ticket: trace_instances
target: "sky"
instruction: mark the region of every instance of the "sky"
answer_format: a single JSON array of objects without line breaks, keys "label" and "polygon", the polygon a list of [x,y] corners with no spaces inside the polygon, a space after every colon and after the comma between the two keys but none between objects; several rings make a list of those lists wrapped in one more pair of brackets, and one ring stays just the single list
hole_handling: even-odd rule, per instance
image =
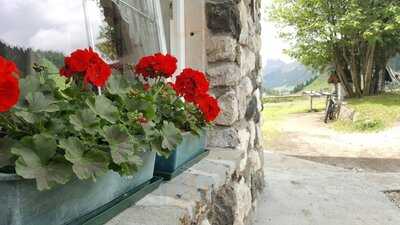
[{"label": "sky", "polygon": [[[87,47],[88,43],[85,26],[82,1],[72,0],[0,0],[0,39],[13,46],[28,47],[35,49],[60,51],[67,54],[75,49],[80,48]],[[94,33],[98,33],[98,26],[94,24],[100,24],[103,18],[100,11],[94,2],[88,4],[88,12],[92,17],[91,21]]]},{"label": "sky", "polygon": [[[261,53],[264,62],[269,59],[278,59],[282,60],[286,62],[293,61],[290,57],[284,54],[283,51],[284,49],[289,47],[287,43],[283,40],[279,38],[278,34],[278,30],[277,30],[272,22],[268,21],[266,13],[264,13],[263,16],[264,17],[262,23],[262,48]],[[271,0],[262,0],[263,8],[264,8],[271,4]]]},{"label": "sky", "polygon": [[[0,0],[0,40],[4,41],[11,45],[26,47],[30,47],[36,49],[61,51],[67,54],[75,49],[80,48],[87,47],[88,43],[85,27],[83,13],[82,1],[73,0]],[[268,59],[280,59],[284,61],[291,61],[291,59],[283,53],[283,50],[289,46],[277,36],[277,30],[272,23],[268,21],[264,12],[264,19],[262,23],[262,35],[263,43],[261,51],[264,63]],[[99,9],[88,1],[91,18],[92,27],[95,34],[98,33],[98,28],[102,21],[103,17]],[[271,0],[263,0],[262,3],[265,7],[271,4]]]}]

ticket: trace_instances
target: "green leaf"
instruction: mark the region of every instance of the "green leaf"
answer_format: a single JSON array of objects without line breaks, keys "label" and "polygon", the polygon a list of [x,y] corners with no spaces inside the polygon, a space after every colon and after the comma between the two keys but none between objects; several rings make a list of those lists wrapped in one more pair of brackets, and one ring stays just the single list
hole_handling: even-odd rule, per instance
[{"label": "green leaf", "polygon": [[162,134],[163,138],[162,143],[162,148],[169,149],[170,151],[175,150],[179,143],[180,144],[182,142],[182,138],[181,131],[175,127],[176,126],[172,123],[164,121],[164,123],[162,129]]},{"label": "green leaf", "polygon": [[158,134],[155,126],[156,126],[153,122],[149,121],[151,122],[145,123],[141,125],[144,131],[147,138],[149,138],[150,137]]},{"label": "green leaf", "polygon": [[36,179],[38,189],[41,190],[49,189],[57,184],[64,184],[69,181],[72,173],[70,166],[70,164],[61,157],[55,158],[57,146],[54,138],[44,135],[36,135],[32,137],[25,137],[11,149],[12,154],[19,156],[16,162],[16,170],[17,174],[27,179]]},{"label": "green leaf", "polygon": [[142,113],[148,120],[151,120],[155,118],[156,114],[156,106],[151,97],[145,96],[147,97],[143,97],[135,99],[130,98],[126,99],[125,100],[126,106],[129,111],[138,111]]},{"label": "green leaf", "polygon": [[12,148],[12,153],[21,156],[23,156],[25,161],[26,161],[30,164],[35,164],[37,160],[36,161],[36,157],[41,161],[39,162],[44,164],[48,163],[51,158],[55,156],[57,148],[57,144],[55,139],[53,137],[41,134],[39,134],[32,137],[25,137],[17,144]]},{"label": "green leaf", "polygon": [[11,139],[6,137],[0,139],[0,168],[11,165],[12,163],[11,158],[12,160],[13,155],[11,153],[11,149],[14,144],[14,141]]},{"label": "green leaf", "polygon": [[102,118],[106,120],[111,123],[116,123],[117,120],[118,122],[119,117],[119,113],[118,108],[113,105],[111,100],[110,100],[103,95],[99,96],[96,96],[96,97],[92,99],[88,99],[86,102],[88,106],[89,106],[91,110]]},{"label": "green leaf", "polygon": [[151,146],[152,150],[156,152],[160,155],[166,158],[168,158],[170,156],[171,152],[169,149],[164,149],[162,148],[162,144],[163,140],[162,137],[155,137],[151,142]]},{"label": "green leaf", "polygon": [[21,92],[20,94],[21,98],[25,98],[25,96],[29,93],[36,92],[40,90],[40,81],[38,76],[28,76],[20,80],[20,88]]},{"label": "green leaf", "polygon": [[14,113],[16,114],[15,115],[21,118],[27,122],[33,124],[36,122],[36,119],[34,114],[29,112],[23,111],[18,111]]},{"label": "green leaf", "polygon": [[127,130],[117,126],[113,126],[104,128],[105,139],[110,143],[111,153],[112,158],[115,163],[121,165],[125,164],[124,174],[132,174],[137,171],[135,170],[142,165],[142,160],[139,156],[140,152],[143,151],[140,147],[140,144],[136,142],[134,138],[130,136]]},{"label": "green leaf", "polygon": [[142,159],[140,158],[137,159],[141,161],[136,163],[124,163],[120,164],[120,168],[119,171],[118,171],[121,176],[131,176],[135,175],[142,166]]},{"label": "green leaf", "polygon": [[31,112],[55,112],[59,110],[59,107],[55,104],[56,102],[52,100],[48,97],[46,97],[43,93],[39,92],[34,92],[32,93],[28,93],[26,97],[26,99],[28,103],[28,107]]},{"label": "green leaf", "polygon": [[90,134],[94,134],[98,131],[96,129],[98,128],[99,122],[96,115],[92,111],[88,109],[84,109],[84,110],[79,111],[75,114],[70,116],[69,118],[70,122],[74,127],[76,131],[80,131],[84,130],[88,133]]},{"label": "green leaf", "polygon": [[50,119],[50,121],[47,126],[48,129],[51,130],[53,135],[56,134],[65,134],[65,133],[68,128],[69,132],[71,129],[68,122],[65,118],[61,117],[57,118],[55,118],[54,117]]},{"label": "green leaf", "polygon": [[73,164],[72,168],[77,177],[81,179],[87,179],[91,178],[96,181],[96,177],[98,177],[103,175],[107,173],[109,165],[109,159],[108,154],[104,152],[99,150],[92,150],[94,149],[87,150],[81,141],[78,138],[72,137],[60,141],[59,147],[65,150],[65,158]]},{"label": "green leaf", "polygon": [[109,78],[107,88],[109,92],[110,93],[116,95],[120,94],[124,94],[128,93],[130,89],[130,85],[128,81],[123,75],[119,74],[114,74],[116,75],[113,75]]},{"label": "green leaf", "polygon": [[[17,174],[27,179],[35,179],[37,184],[37,188],[42,191],[43,190],[48,190],[58,184],[65,184],[72,178],[72,173],[70,164],[61,158],[57,160],[52,161],[47,165],[41,163],[39,157],[35,157],[35,155],[31,155],[26,152],[25,151],[24,156],[19,157],[16,163],[16,170]],[[25,160],[25,154],[29,155],[30,160]]]},{"label": "green leaf", "polygon": [[116,125],[112,125],[114,126],[105,127],[104,130],[104,136],[108,143],[109,142],[111,144],[117,144],[129,141],[130,137],[128,132],[127,130]]},{"label": "green leaf", "polygon": [[[55,139],[53,137],[45,135],[40,134],[38,135],[33,136],[33,145],[36,153],[39,157],[44,163],[48,162],[56,153],[57,147],[57,143]],[[31,142],[29,141],[26,143],[28,144]]]}]

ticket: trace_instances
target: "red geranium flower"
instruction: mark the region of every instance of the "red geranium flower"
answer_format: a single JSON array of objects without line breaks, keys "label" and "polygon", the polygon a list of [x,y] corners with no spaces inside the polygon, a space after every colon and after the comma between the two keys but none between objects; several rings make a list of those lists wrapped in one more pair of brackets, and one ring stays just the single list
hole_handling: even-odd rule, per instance
[{"label": "red geranium flower", "polygon": [[77,50],[72,53],[71,52],[71,56],[66,58],[65,60],[70,70],[76,72],[84,72],[87,70],[92,59],[99,58],[99,56],[90,48],[88,49],[83,49],[85,50],[79,49]]},{"label": "red geranium flower", "polygon": [[0,76],[7,75],[12,75],[18,77],[18,75],[19,73],[15,63],[4,58],[0,56]]},{"label": "red geranium flower", "polygon": [[177,78],[174,87],[178,95],[183,96],[187,101],[191,102],[195,101],[196,97],[204,94],[208,92],[209,88],[209,83],[204,74],[204,73],[191,69],[185,69]]},{"label": "red geranium flower", "polygon": [[67,77],[71,77],[75,74],[83,74],[85,83],[89,82],[98,87],[101,87],[105,85],[108,79],[112,72],[110,66],[95,52],[90,48],[88,49],[79,49],[72,53],[70,57],[65,57],[64,61],[65,65],[64,67],[60,69],[60,75]]},{"label": "red geranium flower", "polygon": [[215,120],[218,116],[220,114],[221,110],[219,106],[218,101],[213,97],[207,94],[202,94],[204,95],[197,96],[195,102],[200,110],[203,114],[204,118],[207,122],[211,122]]},{"label": "red geranium flower", "polygon": [[62,68],[61,68],[59,72],[60,74],[61,75],[67,78],[69,78],[73,76],[74,74],[74,72],[65,67],[64,67]]},{"label": "red geranium flower", "polygon": [[154,66],[154,71],[155,69],[156,73],[161,75],[162,76],[167,77],[171,77],[175,72],[177,68],[177,59],[174,57],[168,54],[164,55],[160,53],[156,54],[155,54],[154,58],[156,63]]},{"label": "red geranium flower", "polygon": [[146,56],[140,59],[138,64],[135,67],[135,71],[136,73],[141,75],[145,78],[154,78],[158,76],[165,77],[167,78],[172,76],[175,72],[177,68],[177,59],[174,57],[168,54],[164,55],[160,53],[158,53],[152,56]]},{"label": "red geranium flower", "polygon": [[153,65],[154,61],[153,56],[148,56],[141,58],[139,62],[135,67],[135,69],[136,73],[141,75],[146,78],[148,77],[152,77],[154,76]]},{"label": "red geranium flower", "polygon": [[19,82],[17,78],[18,76],[18,71],[16,65],[11,61],[9,61],[0,56],[0,112],[5,112],[9,111],[12,107],[16,105],[19,99],[20,91],[19,86]]},{"label": "red geranium flower", "polygon": [[103,87],[106,83],[108,79],[112,72],[110,67],[100,58],[95,58],[91,64],[89,66],[86,71],[85,78],[85,83],[90,82],[94,85],[98,87]]}]

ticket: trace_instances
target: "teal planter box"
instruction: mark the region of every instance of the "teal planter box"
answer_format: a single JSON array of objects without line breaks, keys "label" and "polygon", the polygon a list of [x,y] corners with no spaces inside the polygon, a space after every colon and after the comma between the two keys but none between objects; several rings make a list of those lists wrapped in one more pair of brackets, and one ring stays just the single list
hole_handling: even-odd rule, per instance
[{"label": "teal planter box", "polygon": [[114,172],[110,172],[94,181],[90,180],[83,181],[76,179],[64,185],[59,186],[51,190],[41,192],[37,190],[35,182],[31,180],[26,180],[14,175],[0,173],[0,225],[74,225],[83,224],[72,222],[87,215],[118,198],[124,195],[135,188],[144,184],[153,178],[155,158],[155,153],[149,152],[143,154],[144,165],[136,175],[130,178],[121,176]]},{"label": "teal planter box", "polygon": [[188,133],[184,133],[182,143],[174,150],[168,158],[161,156],[156,155],[155,171],[155,175],[163,177],[169,179],[181,172],[185,170],[193,164],[196,159],[205,155],[206,139],[206,133],[204,130],[199,136]]}]

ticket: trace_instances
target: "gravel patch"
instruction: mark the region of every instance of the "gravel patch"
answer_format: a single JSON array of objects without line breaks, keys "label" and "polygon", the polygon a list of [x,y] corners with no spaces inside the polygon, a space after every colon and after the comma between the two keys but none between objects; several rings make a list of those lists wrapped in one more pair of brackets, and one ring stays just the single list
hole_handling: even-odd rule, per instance
[{"label": "gravel patch", "polygon": [[400,208],[400,190],[395,190],[397,191],[389,191],[385,192],[386,195],[390,200],[391,201],[399,208]]}]

